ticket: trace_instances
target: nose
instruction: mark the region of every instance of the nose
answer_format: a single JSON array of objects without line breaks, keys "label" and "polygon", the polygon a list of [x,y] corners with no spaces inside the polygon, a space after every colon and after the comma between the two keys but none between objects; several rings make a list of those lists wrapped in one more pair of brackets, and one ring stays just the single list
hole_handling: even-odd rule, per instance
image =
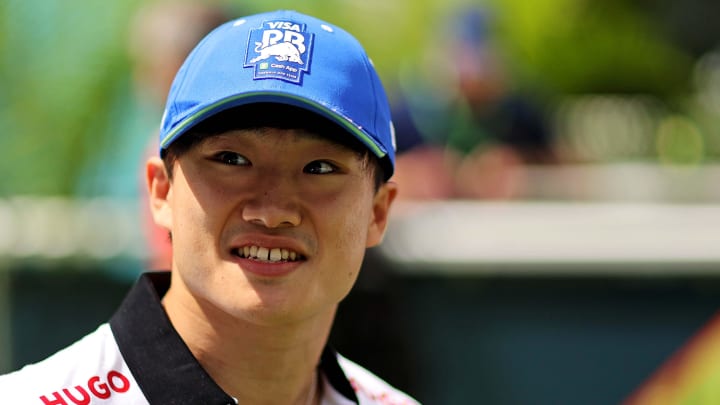
[{"label": "nose", "polygon": [[291,185],[276,178],[263,182],[257,189],[252,198],[248,199],[242,207],[242,216],[245,221],[268,228],[273,228],[294,227],[300,225],[301,221],[301,213]]}]

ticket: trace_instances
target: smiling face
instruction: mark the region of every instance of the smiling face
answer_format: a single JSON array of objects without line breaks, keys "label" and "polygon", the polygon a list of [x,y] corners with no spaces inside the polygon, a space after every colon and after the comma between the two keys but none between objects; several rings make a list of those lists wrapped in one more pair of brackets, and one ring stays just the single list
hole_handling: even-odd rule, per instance
[{"label": "smiling face", "polygon": [[345,297],[356,280],[366,248],[379,243],[385,230],[388,212],[396,193],[394,183],[384,183],[376,192],[370,164],[358,152],[302,130],[266,128],[229,131],[205,138],[174,160],[171,179],[159,158],[148,162],[148,176],[153,214],[156,222],[171,231],[173,240],[173,279],[169,295],[194,302],[202,308],[254,323],[268,324],[299,321],[316,315],[333,313],[338,302]]}]

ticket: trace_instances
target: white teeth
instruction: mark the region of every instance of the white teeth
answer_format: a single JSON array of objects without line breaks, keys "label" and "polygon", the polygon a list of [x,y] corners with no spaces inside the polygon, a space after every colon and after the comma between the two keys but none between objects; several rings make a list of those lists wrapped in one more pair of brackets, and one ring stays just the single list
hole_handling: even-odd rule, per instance
[{"label": "white teeth", "polygon": [[287,249],[275,248],[269,248],[257,246],[245,246],[237,250],[239,255],[245,258],[252,258],[263,261],[275,262],[286,261],[294,261],[300,257],[296,252]]}]

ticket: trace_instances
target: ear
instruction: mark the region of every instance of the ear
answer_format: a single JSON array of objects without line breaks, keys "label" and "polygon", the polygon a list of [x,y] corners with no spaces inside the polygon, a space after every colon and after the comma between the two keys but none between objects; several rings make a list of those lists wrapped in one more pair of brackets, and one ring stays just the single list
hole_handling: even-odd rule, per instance
[{"label": "ear", "polygon": [[377,245],[382,241],[387,227],[389,214],[391,206],[397,195],[397,184],[393,182],[387,182],[381,185],[374,198],[373,203],[372,217],[368,231],[366,247],[372,247]]},{"label": "ear", "polygon": [[172,230],[172,221],[171,208],[169,204],[172,197],[171,181],[162,160],[158,157],[151,157],[146,164],[146,176],[150,208],[155,223],[160,226],[169,230]]}]

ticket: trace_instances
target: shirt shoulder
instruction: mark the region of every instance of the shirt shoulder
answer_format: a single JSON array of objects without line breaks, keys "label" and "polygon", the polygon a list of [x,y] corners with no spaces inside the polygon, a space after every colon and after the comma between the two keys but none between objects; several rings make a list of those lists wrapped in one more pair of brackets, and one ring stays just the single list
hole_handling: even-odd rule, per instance
[{"label": "shirt shoulder", "polygon": [[355,392],[361,405],[420,405],[420,403],[406,394],[395,388],[380,378],[361,366],[338,354],[338,362]]},{"label": "shirt shoulder", "polygon": [[99,404],[128,403],[147,404],[133,377],[122,358],[108,324],[103,324],[98,329],[69,346],[40,362],[28,365],[17,371],[0,376],[0,403],[8,403],[48,405],[72,404],[76,403],[89,404]]}]

